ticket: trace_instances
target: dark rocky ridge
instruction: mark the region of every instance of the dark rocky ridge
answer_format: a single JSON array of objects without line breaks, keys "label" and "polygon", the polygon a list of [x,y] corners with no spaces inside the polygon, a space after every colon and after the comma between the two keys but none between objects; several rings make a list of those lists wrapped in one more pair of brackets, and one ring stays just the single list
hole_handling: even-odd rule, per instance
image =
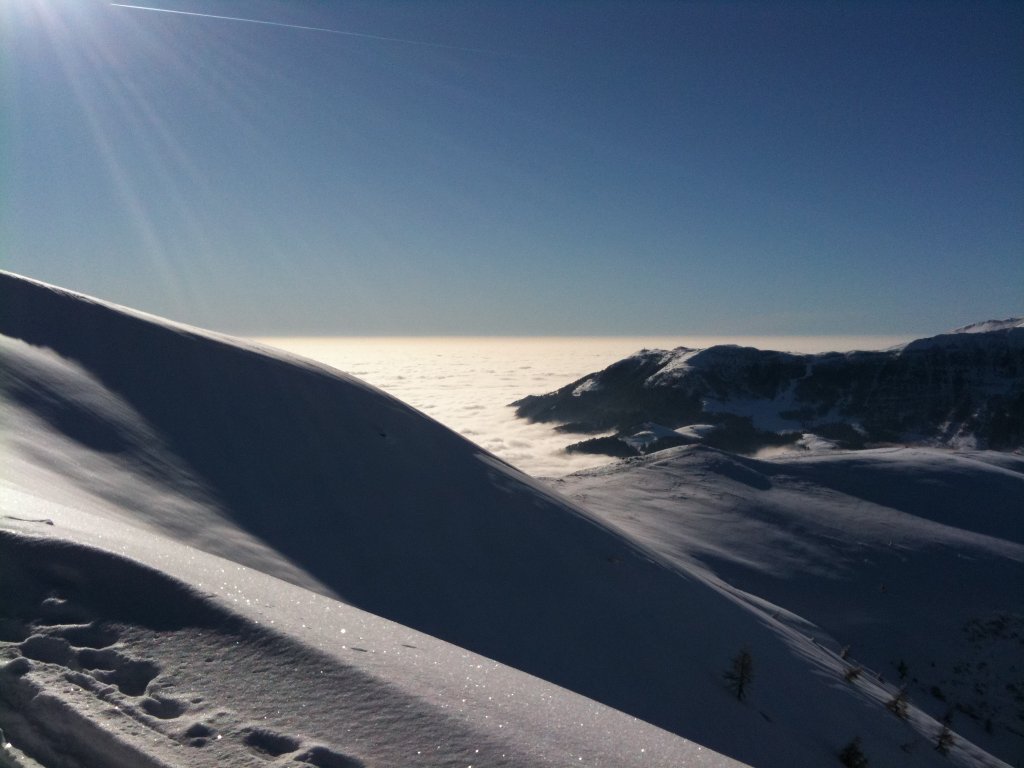
[{"label": "dark rocky ridge", "polygon": [[[737,452],[796,441],[809,432],[849,449],[890,442],[941,445],[969,445],[1000,450],[1024,448],[1024,320],[1017,319],[981,324],[884,351],[800,354],[719,345],[705,349],[645,350],[546,395],[530,395],[514,403],[518,417],[538,422],[558,422],[560,431],[581,434],[615,431],[614,437],[593,438],[568,447],[572,450],[617,455],[645,453],[678,444],[698,441]],[[699,423],[716,426],[701,437],[671,431]],[[639,440],[630,437],[644,430]]]}]

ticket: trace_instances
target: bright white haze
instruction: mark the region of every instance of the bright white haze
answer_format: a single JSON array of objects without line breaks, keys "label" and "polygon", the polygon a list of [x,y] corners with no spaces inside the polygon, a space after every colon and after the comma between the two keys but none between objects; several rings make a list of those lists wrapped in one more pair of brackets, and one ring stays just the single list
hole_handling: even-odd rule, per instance
[{"label": "bright white haze", "polygon": [[527,395],[548,393],[644,348],[705,347],[723,343],[798,352],[846,351],[856,349],[880,349],[911,340],[905,336],[811,336],[807,337],[485,337],[343,337],[263,338],[259,341],[326,364],[373,384],[420,410],[527,473],[536,476],[554,477],[614,461],[608,457],[565,453],[564,446],[584,438],[557,432],[548,424],[531,424],[516,417],[510,403]]}]

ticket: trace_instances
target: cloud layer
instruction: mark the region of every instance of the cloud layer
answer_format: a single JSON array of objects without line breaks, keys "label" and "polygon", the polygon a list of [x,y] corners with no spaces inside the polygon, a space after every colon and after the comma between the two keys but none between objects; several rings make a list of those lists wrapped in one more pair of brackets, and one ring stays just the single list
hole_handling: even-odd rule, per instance
[{"label": "cloud layer", "polygon": [[789,337],[551,338],[327,338],[267,338],[260,341],[329,365],[375,385],[406,402],[527,473],[535,476],[556,477],[613,461],[605,457],[565,453],[564,446],[580,438],[556,432],[551,425],[529,423],[516,417],[509,403],[526,395],[550,392],[643,348],[704,347],[719,343],[735,343],[766,348],[808,351],[879,348],[908,340],[894,337]]}]

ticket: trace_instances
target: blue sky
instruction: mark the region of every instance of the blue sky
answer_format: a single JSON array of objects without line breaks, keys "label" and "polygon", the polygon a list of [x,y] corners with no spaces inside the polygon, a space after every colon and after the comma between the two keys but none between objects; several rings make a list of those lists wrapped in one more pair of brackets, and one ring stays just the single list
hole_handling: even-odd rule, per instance
[{"label": "blue sky", "polygon": [[724,334],[933,333],[976,320],[1024,313],[1024,5],[1017,3],[649,3],[377,2],[238,0],[147,0],[139,6],[273,22],[264,24],[114,6],[94,0],[5,0],[1,8],[0,264],[7,269],[190,323],[242,334]]}]

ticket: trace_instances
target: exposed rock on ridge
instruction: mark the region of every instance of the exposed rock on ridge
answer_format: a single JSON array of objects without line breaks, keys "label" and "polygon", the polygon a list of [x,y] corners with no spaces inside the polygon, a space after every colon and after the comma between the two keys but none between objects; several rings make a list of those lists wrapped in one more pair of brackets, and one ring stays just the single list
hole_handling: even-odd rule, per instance
[{"label": "exposed rock on ridge", "polygon": [[[518,416],[534,421],[561,422],[561,431],[581,433],[616,431],[614,438],[603,437],[573,445],[569,449],[626,455],[699,440],[733,450],[753,450],[767,445],[795,442],[811,432],[851,449],[886,442],[944,445],[966,445],[1011,451],[1024,445],[1024,318],[981,323],[884,351],[812,354],[796,354],[728,345],[704,349],[644,350],[547,395],[525,397],[514,404]],[[717,426],[701,439],[686,431],[666,435],[665,426],[674,431],[697,423]],[[640,431],[645,439],[629,439]]]}]

